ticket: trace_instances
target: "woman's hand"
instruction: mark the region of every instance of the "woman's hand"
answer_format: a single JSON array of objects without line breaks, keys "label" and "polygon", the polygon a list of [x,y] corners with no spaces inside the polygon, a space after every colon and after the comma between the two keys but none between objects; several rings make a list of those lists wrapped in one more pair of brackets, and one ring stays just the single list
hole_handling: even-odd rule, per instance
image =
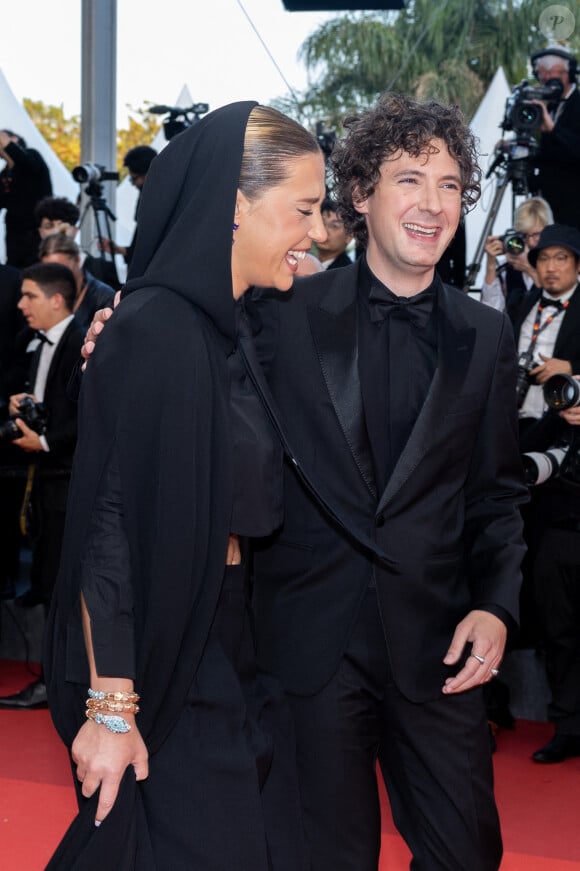
[{"label": "woman's hand", "polygon": [[237,565],[241,564],[241,553],[239,545],[239,539],[237,535],[230,534],[228,542],[228,546],[226,558],[226,565]]},{"label": "woman's hand", "polygon": [[96,345],[97,338],[104,328],[106,322],[111,316],[114,310],[120,301],[121,297],[121,292],[117,291],[114,297],[113,308],[107,307],[96,311],[85,337],[83,345],[81,349],[81,354],[85,362],[83,364],[82,369],[85,370],[87,362],[93,352]]},{"label": "woman's hand", "polygon": [[100,787],[99,800],[94,824],[99,826],[113,808],[121,780],[128,766],[133,765],[137,781],[148,778],[148,753],[144,742],[135,724],[135,716],[124,714],[124,717],[131,726],[131,730],[126,733],[110,733],[104,725],[88,720],[80,729],[72,745],[72,757],[77,767],[77,777],[82,784],[82,794],[88,798]]}]

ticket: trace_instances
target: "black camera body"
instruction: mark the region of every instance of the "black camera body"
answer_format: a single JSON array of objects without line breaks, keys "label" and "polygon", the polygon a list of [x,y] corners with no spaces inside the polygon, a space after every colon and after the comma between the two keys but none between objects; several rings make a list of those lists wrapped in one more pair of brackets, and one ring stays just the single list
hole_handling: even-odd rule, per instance
[{"label": "black camera body", "polygon": [[47,414],[45,407],[42,403],[36,402],[31,397],[25,396],[20,402],[18,408],[18,414],[12,416],[6,421],[0,425],[0,441],[13,441],[21,437],[23,434],[16,423],[16,418],[20,418],[28,427],[40,435],[44,434],[46,430]]},{"label": "black camera body", "polygon": [[503,130],[513,130],[518,135],[528,136],[535,131],[540,129],[542,122],[542,109],[530,101],[536,100],[546,102],[549,107],[555,107],[560,101],[563,91],[563,86],[559,79],[551,79],[545,85],[535,86],[529,85],[528,80],[524,79],[515,87],[506,102],[505,113],[502,124]]},{"label": "black camera body", "polygon": [[518,356],[517,370],[516,391],[517,405],[519,410],[522,406],[532,382],[530,374],[531,369],[535,368],[536,363],[533,358],[533,352],[529,349]]},{"label": "black camera body", "polygon": [[508,229],[504,235],[500,237],[500,241],[502,242],[504,253],[508,253],[516,256],[521,254],[525,251],[526,245],[526,240],[523,234],[514,229]]}]

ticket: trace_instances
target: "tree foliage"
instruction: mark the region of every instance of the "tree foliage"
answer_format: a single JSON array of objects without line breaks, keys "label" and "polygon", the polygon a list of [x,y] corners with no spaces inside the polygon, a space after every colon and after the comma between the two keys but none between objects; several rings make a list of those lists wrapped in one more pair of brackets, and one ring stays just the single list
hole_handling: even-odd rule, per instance
[{"label": "tree foliage", "polygon": [[[65,116],[63,106],[53,106],[37,101],[25,98],[23,104],[32,121],[67,169],[71,170],[81,162],[81,119],[79,115]],[[117,169],[122,177],[128,172],[122,163],[124,155],[129,149],[139,145],[150,144],[158,133],[162,122],[150,113],[147,102],[142,108],[137,109],[127,106],[130,113],[127,127],[117,130]]]},{"label": "tree foliage", "polygon": [[[433,98],[460,105],[467,116],[471,117],[498,68],[502,66],[511,85],[530,74],[529,57],[532,52],[556,41],[540,31],[539,19],[547,4],[545,0],[412,0],[399,12],[348,13],[329,20],[309,36],[300,49],[299,56],[306,65],[309,85],[295,100],[287,97],[275,101],[275,105],[310,125],[312,118],[325,118],[328,124],[338,127],[345,114],[372,104],[384,90],[397,90],[425,98]],[[568,7],[580,26],[580,0],[558,0]],[[573,35],[568,44],[572,50],[580,49],[580,37]]]}]

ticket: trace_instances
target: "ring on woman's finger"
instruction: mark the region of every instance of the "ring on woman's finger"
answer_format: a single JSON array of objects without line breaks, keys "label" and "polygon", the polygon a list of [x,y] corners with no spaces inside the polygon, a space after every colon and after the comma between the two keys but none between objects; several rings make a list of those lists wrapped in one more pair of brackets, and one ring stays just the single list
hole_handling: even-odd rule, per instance
[{"label": "ring on woman's finger", "polygon": [[499,669],[495,668],[491,668],[490,671],[490,672],[493,677],[497,677],[499,674]]},{"label": "ring on woman's finger", "polygon": [[470,656],[476,659],[481,665],[485,664],[486,661],[484,657],[474,653],[471,653]]}]

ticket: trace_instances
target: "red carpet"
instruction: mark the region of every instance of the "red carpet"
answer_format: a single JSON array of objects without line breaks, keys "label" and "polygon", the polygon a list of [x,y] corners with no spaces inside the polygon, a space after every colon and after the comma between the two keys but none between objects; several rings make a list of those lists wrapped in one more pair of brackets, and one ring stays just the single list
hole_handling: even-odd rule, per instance
[{"label": "red carpet", "polygon": [[[498,737],[498,749],[494,757],[497,795],[504,833],[505,853],[501,871],[580,871],[580,759],[574,759],[557,766],[539,766],[530,761],[530,754],[549,738],[552,730],[548,725],[523,721],[511,732],[501,732]],[[0,711],[0,868],[4,871],[41,871],[75,812],[75,802],[67,756],[54,731],[47,711]],[[394,829],[383,793],[384,822],[380,871],[406,871],[409,866],[409,853]],[[18,690],[32,679],[20,663],[0,662],[0,695],[5,695]]]}]

